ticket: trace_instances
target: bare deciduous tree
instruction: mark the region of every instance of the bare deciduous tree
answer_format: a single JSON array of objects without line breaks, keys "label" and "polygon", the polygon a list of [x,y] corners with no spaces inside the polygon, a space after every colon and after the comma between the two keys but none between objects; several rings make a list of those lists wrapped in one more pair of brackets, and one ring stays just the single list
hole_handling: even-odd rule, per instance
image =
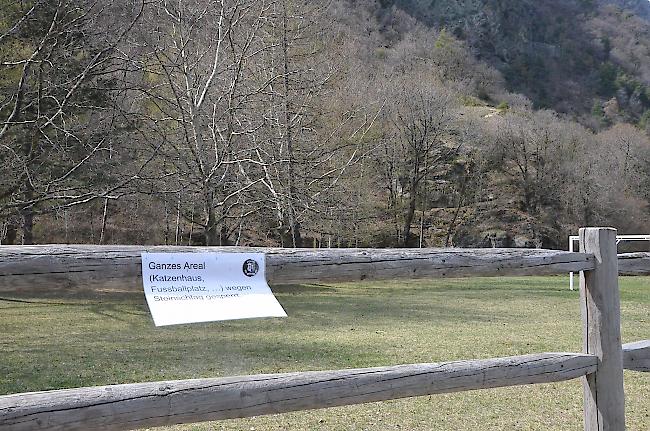
[{"label": "bare deciduous tree", "polygon": [[149,124],[163,143],[165,166],[154,188],[160,196],[182,197],[184,205],[179,207],[182,217],[203,227],[206,245],[226,244],[241,220],[259,207],[249,192],[262,181],[261,168],[265,162],[258,159],[257,151],[264,119],[257,108],[275,77],[267,78],[260,58],[276,43],[266,38],[264,28],[272,18],[275,1],[225,0],[215,2],[199,0],[182,0],[178,2],[159,2],[146,17],[147,28],[155,30],[143,35],[145,45],[152,47],[142,62],[148,88],[144,91],[143,108]]},{"label": "bare deciduous tree", "polygon": [[5,11],[13,22],[0,38],[0,52],[4,53],[0,61],[0,148],[0,161],[2,172],[0,176],[0,214],[10,219],[21,218],[22,243],[28,244],[33,242],[34,216],[98,199],[117,198],[142,168],[131,170],[122,165],[118,174],[114,168],[120,157],[126,157],[117,144],[117,134],[127,121],[115,107],[115,97],[123,64],[117,49],[143,13],[144,2],[125,5],[109,2],[55,0],[17,3]]},{"label": "bare deciduous tree", "polygon": [[402,80],[393,83],[396,87],[390,93],[391,106],[387,113],[389,117],[389,128],[381,143],[381,157],[377,159],[385,186],[389,193],[389,210],[393,211],[400,226],[398,237],[400,246],[408,246],[417,205],[421,202],[423,187],[436,179],[442,166],[450,161],[456,156],[463,141],[452,137],[460,131],[457,106],[452,95],[439,85],[435,86],[431,82],[407,87]]}]

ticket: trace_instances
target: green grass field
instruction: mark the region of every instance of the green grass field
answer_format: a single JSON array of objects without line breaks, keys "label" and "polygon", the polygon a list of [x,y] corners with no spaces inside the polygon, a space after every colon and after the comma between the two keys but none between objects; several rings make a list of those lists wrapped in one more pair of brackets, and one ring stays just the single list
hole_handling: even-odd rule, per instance
[{"label": "green grass field", "polygon": [[[294,371],[332,369],[505,356],[547,351],[581,351],[581,324],[577,292],[568,291],[568,277],[529,277],[521,278],[485,278],[330,285],[280,286],[272,288],[289,315],[287,319],[262,319],[154,328],[142,293],[79,294],[67,296],[31,297],[24,294],[0,293],[0,394],[83,386],[146,381]],[[263,417],[173,427],[166,430],[530,430],[582,430],[582,390],[579,380],[569,382],[458,393]],[[650,277],[621,278],[623,342],[650,339]],[[650,373],[625,372],[627,429],[650,431]]]}]

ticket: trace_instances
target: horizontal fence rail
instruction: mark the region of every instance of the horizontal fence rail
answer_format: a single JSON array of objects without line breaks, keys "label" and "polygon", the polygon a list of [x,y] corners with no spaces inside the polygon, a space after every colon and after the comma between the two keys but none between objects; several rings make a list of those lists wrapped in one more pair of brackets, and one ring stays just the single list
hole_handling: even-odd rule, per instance
[{"label": "horizontal fence rail", "polygon": [[576,272],[593,269],[595,265],[593,255],[563,251],[534,249],[291,249],[269,248],[145,246],[91,246],[44,245],[40,246],[0,246],[0,289],[5,287],[53,288],[87,286],[90,282],[95,287],[141,288],[141,252],[260,252],[266,254],[266,273],[270,284],[310,283],[346,281],[456,277],[566,274],[571,271]]},{"label": "horizontal fence rail", "polygon": [[[329,371],[319,371],[128,384],[59,390],[0,396],[0,429],[4,431],[45,430],[119,430],[246,417],[357,404],[417,396],[510,386],[547,383],[574,379],[596,372],[599,359],[594,355],[574,353],[542,353],[502,358]],[[623,345],[624,367],[639,371],[650,371],[650,340]]]},{"label": "horizontal fence rail", "polygon": [[650,372],[650,339],[636,342],[624,344],[622,347],[623,351],[623,363],[624,369],[643,372]]},{"label": "horizontal fence rail", "polygon": [[650,252],[637,252],[635,253],[628,253],[618,254],[618,259],[619,275],[650,275]]},{"label": "horizontal fence rail", "polygon": [[244,417],[356,404],[416,396],[489,388],[561,381],[577,378],[596,371],[598,359],[591,355],[568,353],[545,353],[504,358],[431,364],[420,364],[375,368],[263,375],[210,379],[201,379],[132,384],[42,392],[0,397],[0,429],[10,431],[35,430],[117,430]]}]

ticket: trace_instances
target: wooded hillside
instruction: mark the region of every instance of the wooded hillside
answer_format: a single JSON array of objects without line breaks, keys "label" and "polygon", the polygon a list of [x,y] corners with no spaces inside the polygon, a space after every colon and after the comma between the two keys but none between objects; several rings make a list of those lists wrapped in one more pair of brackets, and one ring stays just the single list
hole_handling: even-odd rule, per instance
[{"label": "wooded hillside", "polygon": [[565,247],[566,236],[584,225],[613,225],[622,233],[650,232],[650,3],[645,1],[533,0],[386,1],[220,0],[140,1],[0,0],[0,244],[53,242],[300,246],[306,247],[463,246]]}]

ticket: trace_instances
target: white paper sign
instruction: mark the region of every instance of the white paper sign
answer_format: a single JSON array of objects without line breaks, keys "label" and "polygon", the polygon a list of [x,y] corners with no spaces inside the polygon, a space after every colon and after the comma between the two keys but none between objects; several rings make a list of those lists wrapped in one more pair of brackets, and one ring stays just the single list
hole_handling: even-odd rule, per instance
[{"label": "white paper sign", "polygon": [[261,317],[286,317],[286,313],[269,288],[265,278],[265,255],[260,253],[142,253],[142,272],[145,295],[155,326]]}]

